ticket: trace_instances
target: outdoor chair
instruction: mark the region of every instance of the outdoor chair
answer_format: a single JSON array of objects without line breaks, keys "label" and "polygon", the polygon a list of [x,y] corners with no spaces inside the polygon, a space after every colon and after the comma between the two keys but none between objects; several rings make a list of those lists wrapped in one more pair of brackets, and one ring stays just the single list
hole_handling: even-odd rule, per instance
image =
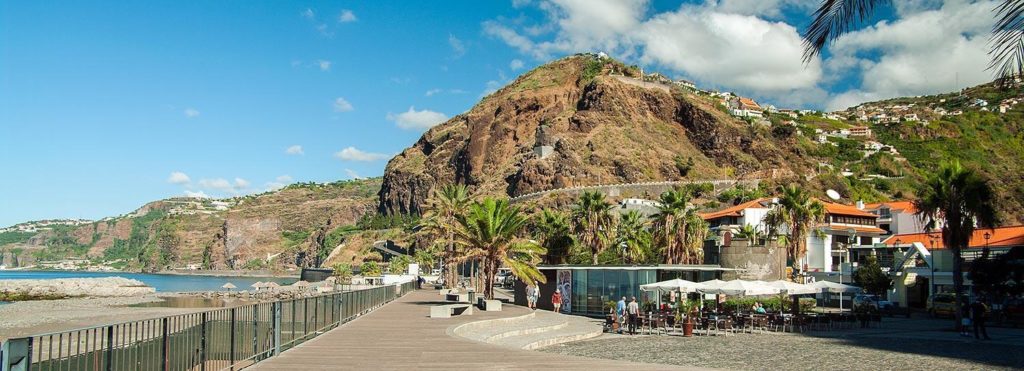
[{"label": "outdoor chair", "polygon": [[730,332],[734,332],[735,331],[733,319],[728,317],[727,317],[723,320],[719,320],[721,323],[720,331],[724,334],[722,335],[728,336]]}]

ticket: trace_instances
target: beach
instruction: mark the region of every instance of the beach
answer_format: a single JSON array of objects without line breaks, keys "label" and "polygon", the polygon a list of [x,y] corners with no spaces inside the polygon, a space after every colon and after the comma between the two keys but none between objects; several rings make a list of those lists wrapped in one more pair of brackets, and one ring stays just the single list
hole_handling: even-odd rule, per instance
[{"label": "beach", "polygon": [[23,301],[0,305],[0,341],[10,338],[91,327],[114,323],[200,311],[208,308],[131,307],[129,305],[160,301],[162,297],[171,296],[176,294],[148,294],[131,297],[90,297],[53,300]]}]

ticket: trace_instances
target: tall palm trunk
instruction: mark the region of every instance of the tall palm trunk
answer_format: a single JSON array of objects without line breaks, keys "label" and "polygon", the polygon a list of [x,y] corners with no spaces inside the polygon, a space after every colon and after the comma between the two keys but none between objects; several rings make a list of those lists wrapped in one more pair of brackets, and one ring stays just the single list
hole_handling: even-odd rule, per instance
[{"label": "tall palm trunk", "polygon": [[951,251],[953,255],[953,262],[952,269],[956,308],[955,312],[956,326],[962,325],[962,307],[965,303],[961,303],[961,297],[963,290],[962,260],[960,255],[961,251],[961,248],[958,244],[951,246]]}]

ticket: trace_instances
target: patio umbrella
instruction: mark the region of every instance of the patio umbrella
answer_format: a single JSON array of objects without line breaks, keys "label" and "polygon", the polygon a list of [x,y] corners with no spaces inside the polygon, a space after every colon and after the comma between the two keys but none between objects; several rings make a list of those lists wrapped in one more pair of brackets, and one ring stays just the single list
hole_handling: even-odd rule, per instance
[{"label": "patio umbrella", "polygon": [[684,293],[690,293],[705,288],[705,284],[679,279],[678,278],[639,286],[642,291],[678,291]]},{"label": "patio umbrella", "polygon": [[[729,281],[725,281],[718,279],[700,282],[700,283],[704,285],[706,289],[711,289],[716,288],[728,282]],[[716,309],[715,307],[716,312],[719,311],[719,304],[716,295],[715,305],[716,303]],[[703,300],[701,300],[701,307],[703,311]],[[700,290],[703,291],[705,290]]]},{"label": "patio umbrella", "polygon": [[269,281],[265,283],[262,286],[268,289],[271,289],[276,288],[281,286],[277,283],[272,281]]},{"label": "patio umbrella", "polygon": [[733,280],[720,284],[711,286],[701,291],[712,294],[720,294],[732,296],[758,296],[779,294],[780,289],[752,281],[740,280]]},{"label": "patio umbrella", "polygon": [[857,293],[861,292],[861,288],[856,286],[844,284],[828,281],[818,281],[809,285],[815,287],[818,291],[816,292],[841,293]]},{"label": "patio umbrella", "polygon": [[809,285],[801,284],[784,280],[779,280],[775,281],[767,282],[766,285],[780,289],[787,295],[794,295],[813,294],[820,293],[822,289]]},{"label": "patio umbrella", "polygon": [[233,284],[229,282],[228,282],[221,287],[229,291],[236,288],[237,287]]},{"label": "patio umbrella", "polygon": [[[820,293],[822,290],[811,285],[801,284],[784,280],[778,280],[776,281],[768,282],[767,285],[783,290],[779,293],[793,296],[793,313],[795,314],[799,313],[799,299],[795,296],[799,295]],[[780,298],[780,307],[781,303],[782,298]]]},{"label": "patio umbrella", "polygon": [[262,288],[265,287],[263,282],[256,282],[251,285],[251,287],[253,287],[257,291]]},{"label": "patio umbrella", "polygon": [[778,294],[781,290],[758,282],[742,280],[732,280],[719,284],[714,287],[703,290],[704,293],[718,294],[730,296],[761,296]]}]

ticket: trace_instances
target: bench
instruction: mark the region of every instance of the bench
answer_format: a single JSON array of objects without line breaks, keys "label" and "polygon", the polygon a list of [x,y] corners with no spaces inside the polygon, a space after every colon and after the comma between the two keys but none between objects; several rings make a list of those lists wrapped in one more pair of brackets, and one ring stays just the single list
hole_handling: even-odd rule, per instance
[{"label": "bench", "polygon": [[477,305],[481,310],[486,311],[502,311],[502,302],[498,300],[487,300],[481,297],[477,299]]},{"label": "bench", "polygon": [[449,318],[453,315],[473,315],[473,310],[472,305],[468,304],[446,304],[444,305],[430,306],[430,318]]},{"label": "bench", "polygon": [[443,296],[448,294],[452,292],[452,289],[441,288],[440,290],[439,288],[439,295],[441,295]]},{"label": "bench", "polygon": [[447,301],[462,302],[468,303],[469,301],[469,295],[467,294],[449,293],[445,295]]}]

